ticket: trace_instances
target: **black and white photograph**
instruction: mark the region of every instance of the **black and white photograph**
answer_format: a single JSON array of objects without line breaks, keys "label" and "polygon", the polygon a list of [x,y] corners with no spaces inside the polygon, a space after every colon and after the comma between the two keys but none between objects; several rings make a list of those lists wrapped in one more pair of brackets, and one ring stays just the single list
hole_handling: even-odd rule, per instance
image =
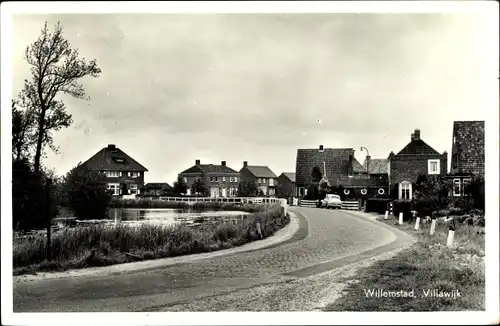
[{"label": "black and white photograph", "polygon": [[403,1],[385,2],[285,1],[163,2],[3,2],[1,7],[2,65],[1,117],[2,145],[2,325],[109,325],[430,324],[495,324],[499,322],[498,203],[499,60],[498,3],[486,1]]}]

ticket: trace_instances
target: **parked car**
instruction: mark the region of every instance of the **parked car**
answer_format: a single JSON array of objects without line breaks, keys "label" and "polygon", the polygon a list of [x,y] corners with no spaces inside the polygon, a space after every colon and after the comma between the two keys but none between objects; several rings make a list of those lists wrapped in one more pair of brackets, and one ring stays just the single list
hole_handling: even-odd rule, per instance
[{"label": "parked car", "polygon": [[327,194],[325,198],[321,201],[321,207],[328,208],[335,208],[340,209],[342,205],[342,202],[339,195],[331,194]]}]

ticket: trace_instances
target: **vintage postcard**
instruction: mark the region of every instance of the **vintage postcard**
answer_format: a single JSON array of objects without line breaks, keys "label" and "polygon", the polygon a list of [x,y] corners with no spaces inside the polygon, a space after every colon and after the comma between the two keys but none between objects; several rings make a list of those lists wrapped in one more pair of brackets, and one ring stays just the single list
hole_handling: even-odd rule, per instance
[{"label": "vintage postcard", "polygon": [[209,1],[205,2],[4,2],[1,7],[2,65],[2,325],[180,325],[357,324],[498,324],[498,209],[499,47],[497,2],[337,2]]}]

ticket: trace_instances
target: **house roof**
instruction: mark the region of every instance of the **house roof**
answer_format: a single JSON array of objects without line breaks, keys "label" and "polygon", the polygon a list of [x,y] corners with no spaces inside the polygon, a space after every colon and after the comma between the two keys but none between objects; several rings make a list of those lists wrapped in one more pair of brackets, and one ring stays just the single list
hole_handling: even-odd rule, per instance
[{"label": "house roof", "polygon": [[291,182],[295,182],[296,178],[296,173],[294,172],[284,172],[281,174],[288,178]]},{"label": "house roof", "polygon": [[89,159],[82,164],[82,167],[93,170],[101,170],[124,171],[131,171],[144,172],[148,171],[146,168],[128,155],[119,148],[113,145],[109,145],[102,149]]},{"label": "house roof", "polygon": [[182,174],[187,173],[238,173],[238,172],[227,166],[210,164],[198,164],[200,165],[195,165],[184,171],[180,173]]},{"label": "house roof", "polygon": [[361,173],[366,172],[366,168],[357,161],[357,159],[353,158],[353,172],[356,173]]},{"label": "house roof", "polygon": [[331,182],[335,180],[336,182],[336,176],[341,175],[347,175],[350,156],[354,157],[354,150],[351,148],[345,148],[337,149],[325,148],[322,152],[317,149],[297,149],[296,166],[296,184],[303,185],[308,183],[311,177],[312,169],[317,165],[323,173],[323,162],[325,162],[326,170],[326,176]]},{"label": "house roof", "polygon": [[[370,159],[370,162],[368,166],[369,174],[387,174],[388,172],[388,164],[389,160],[387,159]],[[366,163],[367,165],[366,158],[364,164],[365,170],[366,168]]]},{"label": "house roof", "polygon": [[144,185],[145,188],[150,189],[171,189],[172,187],[167,183],[148,183]]},{"label": "house roof", "polygon": [[453,136],[454,142],[452,146],[452,154],[457,153],[459,164],[457,167],[452,157],[451,173],[461,172],[482,174],[484,173],[485,151],[484,147],[485,143],[484,126],[484,121],[454,121]]},{"label": "house roof", "polygon": [[440,155],[440,153],[438,152],[422,140],[420,139],[413,139],[396,155],[424,155],[433,154]]},{"label": "house roof", "polygon": [[242,168],[242,170],[246,168],[248,171],[256,177],[261,178],[277,178],[277,177],[273,171],[267,166],[253,166],[247,165]]}]

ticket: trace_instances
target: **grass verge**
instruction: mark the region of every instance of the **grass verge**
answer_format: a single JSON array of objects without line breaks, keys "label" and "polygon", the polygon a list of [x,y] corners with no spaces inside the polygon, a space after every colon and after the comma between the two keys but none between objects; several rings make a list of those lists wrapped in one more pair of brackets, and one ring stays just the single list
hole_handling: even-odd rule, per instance
[{"label": "grass verge", "polygon": [[[411,248],[403,250],[391,259],[377,262],[371,266],[358,271],[356,280],[350,282],[345,289],[345,294],[335,302],[326,307],[325,311],[477,311],[485,309],[485,300],[484,227],[459,225],[455,232],[455,239],[453,248],[445,247],[448,234],[448,226],[444,224],[437,224],[435,236],[429,236],[430,224],[423,224],[420,230],[414,230],[414,224],[397,225],[394,219],[384,221],[382,217],[381,222],[394,225],[414,235],[418,241]],[[412,289],[415,297],[389,297],[371,296],[368,291],[379,289],[396,293],[409,293]],[[448,297],[424,296],[430,290],[439,293],[450,293]],[[455,294],[459,291],[460,297]]]},{"label": "grass verge", "polygon": [[122,225],[95,225],[73,228],[54,235],[51,239],[52,262],[47,261],[47,243],[45,235],[37,235],[15,240],[13,248],[13,274],[17,275],[43,271],[57,271],[95,266],[102,266],[123,263],[132,261],[153,259],[214,251],[241,245],[259,239],[256,228],[257,221],[260,225],[263,237],[269,237],[289,223],[289,216],[281,217],[281,208],[278,204],[271,206],[257,206],[261,211],[253,213],[236,225],[224,223],[193,228],[185,225],[167,226],[142,224],[138,226]]}]

